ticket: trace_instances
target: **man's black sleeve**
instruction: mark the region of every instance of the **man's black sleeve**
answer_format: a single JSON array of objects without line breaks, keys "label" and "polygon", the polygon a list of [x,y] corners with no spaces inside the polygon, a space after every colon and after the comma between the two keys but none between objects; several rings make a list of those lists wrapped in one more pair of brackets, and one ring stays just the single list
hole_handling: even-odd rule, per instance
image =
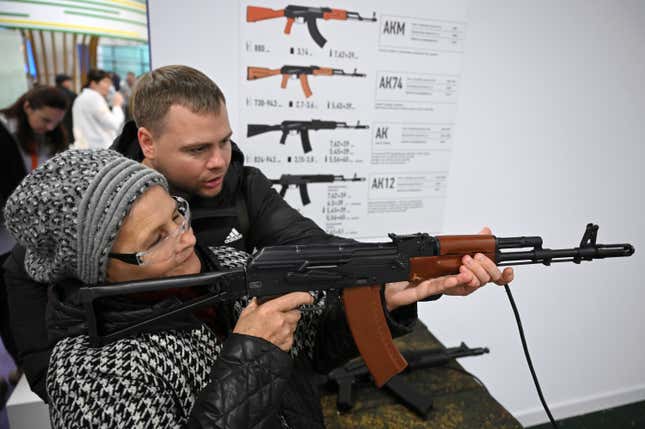
[{"label": "man's black sleeve", "polygon": [[33,281],[27,274],[24,268],[25,249],[21,245],[17,245],[4,263],[5,277],[10,313],[11,326],[19,354],[20,364],[34,393],[47,402],[45,383],[49,361],[54,345],[49,343],[45,316],[47,304],[47,285]]}]

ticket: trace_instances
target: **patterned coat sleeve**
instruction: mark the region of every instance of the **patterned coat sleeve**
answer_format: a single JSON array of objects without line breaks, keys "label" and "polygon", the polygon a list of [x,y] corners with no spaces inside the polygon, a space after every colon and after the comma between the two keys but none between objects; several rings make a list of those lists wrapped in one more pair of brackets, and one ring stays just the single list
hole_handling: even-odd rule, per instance
[{"label": "patterned coat sleeve", "polygon": [[131,377],[106,377],[98,378],[88,374],[85,378],[78,379],[79,390],[73,391],[66,389],[64,385],[54,385],[48,390],[50,397],[50,418],[53,429],[100,428],[178,428],[183,426],[182,414],[178,408],[172,393],[156,386],[147,385],[144,380]]},{"label": "patterned coat sleeve", "polygon": [[86,336],[66,338],[58,342],[54,350],[48,372],[47,389],[50,400],[50,417],[53,428],[173,428],[184,427],[199,428],[276,427],[281,396],[292,371],[292,362],[289,355],[270,343],[258,338],[234,334],[222,343],[209,329],[204,327],[190,331],[169,331],[123,339],[100,348],[90,348]]},{"label": "patterned coat sleeve", "polygon": [[[169,387],[180,371],[156,364],[162,358],[155,345],[144,336],[136,340],[123,340],[101,348],[89,348],[86,337],[64,338],[57,343],[51,358],[47,379],[47,391],[50,401],[49,408],[52,428],[115,428],[180,427],[185,419],[181,401],[182,392],[173,392]],[[158,376],[158,372],[167,372],[168,383]],[[171,340],[171,336],[163,336],[163,342]],[[183,347],[180,343],[173,348]]]}]

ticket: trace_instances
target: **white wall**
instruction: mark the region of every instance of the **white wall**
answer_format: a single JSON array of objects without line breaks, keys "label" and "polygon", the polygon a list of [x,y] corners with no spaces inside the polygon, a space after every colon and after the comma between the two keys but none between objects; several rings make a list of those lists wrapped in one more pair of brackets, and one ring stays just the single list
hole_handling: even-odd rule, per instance
[{"label": "white wall", "polygon": [[[638,252],[630,259],[598,261],[577,266],[572,264],[544,267],[518,267],[513,292],[519,307],[533,359],[545,395],[555,417],[564,417],[645,398],[644,289],[639,273],[644,261],[645,227],[643,190],[645,175],[640,165],[645,161],[645,4],[641,1],[498,1],[470,2],[466,52],[444,227],[445,233],[464,233],[477,230],[481,224],[491,225],[498,236],[543,235],[545,247],[567,247],[579,242],[587,221],[600,224],[599,242],[633,242]],[[466,299],[449,298],[422,308],[422,318],[446,344],[456,344],[463,339],[473,346],[486,345],[492,349],[488,357],[462,361],[465,366],[480,376],[496,398],[526,425],[545,421],[522,351],[510,306],[502,288],[490,287]]]},{"label": "white wall", "polygon": [[[639,0],[499,1],[471,1],[468,20],[467,43],[444,227],[444,233],[471,233],[488,224],[498,236],[543,235],[546,247],[570,247],[578,244],[587,221],[600,224],[599,242],[632,242],[638,251],[632,258],[542,267],[532,266],[518,267],[513,289],[521,313],[534,363],[547,399],[556,419],[645,399],[645,311],[645,289],[639,276],[645,250],[644,172],[639,166],[645,159],[645,3]],[[465,340],[471,346],[487,345],[492,352],[484,357],[465,359],[461,363],[481,377],[494,396],[526,425],[546,421],[524,360],[515,323],[503,289],[491,286],[466,299],[449,297],[421,306],[421,317],[448,347]],[[152,66],[180,62],[204,69],[214,60],[238,63],[236,45],[226,38],[229,31],[237,31],[236,22],[214,27],[215,2],[184,0],[180,9],[174,2],[155,0],[150,7]],[[237,100],[236,73],[214,76],[230,100]],[[230,108],[235,125],[236,108]]]},{"label": "white wall", "polygon": [[154,0],[149,2],[149,8],[151,63],[152,68],[173,64],[185,64],[201,70],[214,79],[227,98],[229,118],[236,138],[243,135],[235,129],[238,122],[238,107],[231,106],[231,102],[238,99],[239,69],[239,57],[238,46],[239,22],[222,19],[221,16],[231,16],[231,9],[237,11],[238,7],[237,1],[182,0],[180,8],[174,0]]}]

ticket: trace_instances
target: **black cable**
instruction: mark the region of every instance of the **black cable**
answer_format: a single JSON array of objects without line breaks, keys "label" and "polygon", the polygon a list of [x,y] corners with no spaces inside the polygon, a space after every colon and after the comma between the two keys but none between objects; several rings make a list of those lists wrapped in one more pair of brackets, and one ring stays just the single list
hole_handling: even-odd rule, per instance
[{"label": "black cable", "polygon": [[518,328],[525,356],[539,397],[544,409],[552,425],[555,429],[559,429],[559,427],[552,415],[546,403],[531,360],[518,310],[508,285],[507,283],[504,287],[512,307]]}]

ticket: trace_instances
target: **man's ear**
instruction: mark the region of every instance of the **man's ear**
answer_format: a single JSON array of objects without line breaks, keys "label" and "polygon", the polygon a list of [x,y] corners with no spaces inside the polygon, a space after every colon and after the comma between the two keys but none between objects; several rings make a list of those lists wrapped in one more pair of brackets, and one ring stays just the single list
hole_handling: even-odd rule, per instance
[{"label": "man's ear", "polygon": [[144,156],[144,160],[153,160],[156,154],[156,150],[152,134],[147,128],[143,127],[139,127],[137,131],[137,136],[139,144]]}]

